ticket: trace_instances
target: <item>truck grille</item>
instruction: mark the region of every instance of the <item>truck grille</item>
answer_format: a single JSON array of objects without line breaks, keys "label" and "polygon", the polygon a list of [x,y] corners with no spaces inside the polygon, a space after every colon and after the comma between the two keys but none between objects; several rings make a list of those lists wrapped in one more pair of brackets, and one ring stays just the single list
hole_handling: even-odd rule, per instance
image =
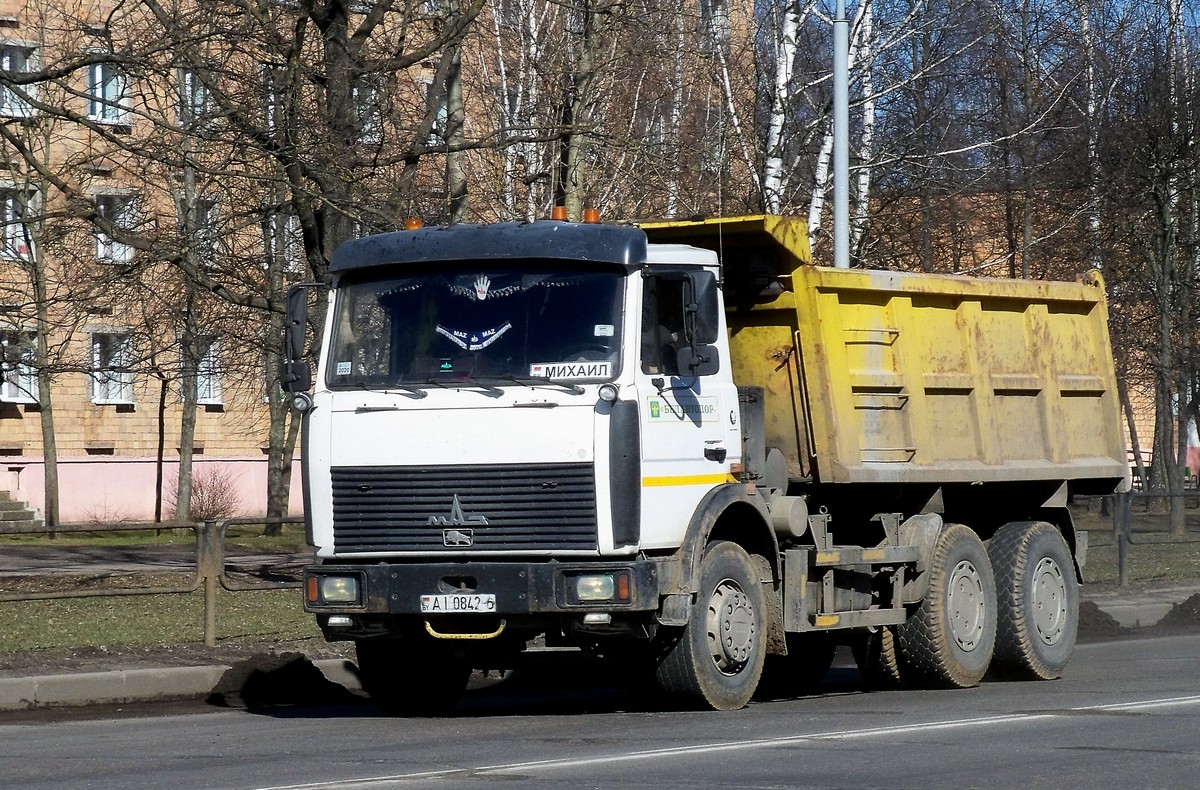
[{"label": "truck grille", "polygon": [[468,552],[506,550],[595,550],[597,546],[597,520],[593,465],[589,464],[527,464],[519,465],[460,465],[425,468],[393,466],[332,468],[334,548],[337,553],[415,551]]}]

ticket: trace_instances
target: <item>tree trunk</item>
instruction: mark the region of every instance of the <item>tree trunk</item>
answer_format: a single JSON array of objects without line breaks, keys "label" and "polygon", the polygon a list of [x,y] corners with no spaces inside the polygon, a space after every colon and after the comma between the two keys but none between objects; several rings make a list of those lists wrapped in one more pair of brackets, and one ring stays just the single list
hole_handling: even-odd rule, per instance
[{"label": "tree trunk", "polygon": [[156,479],[155,488],[155,510],[154,521],[157,523],[162,521],[163,512],[164,484],[164,467],[166,423],[166,402],[169,389],[168,382],[165,376],[160,376],[159,381],[160,385],[159,392],[157,415]]},{"label": "tree trunk", "polygon": [[[446,141],[448,148],[446,159],[447,189],[449,196],[449,224],[463,223],[467,219],[468,189],[464,164],[465,154],[463,150],[465,112],[463,104],[460,45],[456,42],[446,49],[450,62],[446,83],[447,111]],[[456,6],[452,12],[457,14]]]},{"label": "tree trunk", "polygon": [[586,166],[591,124],[590,111],[593,101],[592,92],[599,21],[597,0],[582,0],[582,8],[576,12],[578,19],[577,40],[574,44],[571,72],[565,76],[562,104],[562,132],[560,157],[559,204],[565,207],[569,220],[580,221],[587,199]]},{"label": "tree trunk", "polygon": [[44,498],[43,521],[48,528],[60,524],[60,498],[55,427],[52,391],[52,378],[49,367],[49,334],[51,327],[45,274],[40,251],[36,250],[31,279],[37,318],[36,354],[38,387],[37,398],[40,415],[40,425],[43,449],[44,482],[43,491]]}]

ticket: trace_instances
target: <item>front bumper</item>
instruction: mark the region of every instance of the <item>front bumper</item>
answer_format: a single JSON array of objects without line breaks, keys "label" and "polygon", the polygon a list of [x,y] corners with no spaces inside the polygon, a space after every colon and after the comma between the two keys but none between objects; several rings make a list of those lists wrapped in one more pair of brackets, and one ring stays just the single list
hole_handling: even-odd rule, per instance
[{"label": "front bumper", "polygon": [[[504,616],[601,612],[645,612],[658,610],[659,602],[659,564],[651,559],[615,562],[548,562],[532,563],[485,561],[453,563],[387,564],[324,564],[305,568],[305,610],[316,614],[421,615],[420,601],[423,595],[468,593],[495,595],[496,608],[493,614]],[[601,574],[625,575],[627,595],[607,600],[580,601],[573,591],[578,577]],[[328,577],[345,577],[357,580],[358,595],[354,601],[325,602],[321,596],[322,580]]]}]

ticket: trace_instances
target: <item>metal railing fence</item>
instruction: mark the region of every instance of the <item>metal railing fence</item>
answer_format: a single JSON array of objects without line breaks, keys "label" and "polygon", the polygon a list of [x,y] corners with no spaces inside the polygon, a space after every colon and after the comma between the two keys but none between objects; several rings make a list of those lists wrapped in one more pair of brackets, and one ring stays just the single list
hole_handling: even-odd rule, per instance
[{"label": "metal railing fence", "polygon": [[117,596],[190,594],[202,589],[204,596],[204,645],[211,647],[216,645],[217,599],[218,587],[230,592],[241,592],[301,588],[302,580],[287,580],[246,582],[230,577],[226,572],[226,531],[232,526],[303,524],[303,517],[283,517],[279,518],[241,518],[195,522],[135,522],[104,525],[93,523],[76,523],[58,524],[53,527],[0,523],[0,535],[16,535],[102,533],[176,530],[191,530],[195,537],[195,575],[189,583],[174,586],[99,588],[39,592],[33,591],[9,593],[0,592],[0,602],[5,602]]},{"label": "metal railing fence", "polygon": [[1148,511],[1153,500],[1162,500],[1180,499],[1186,501],[1200,502],[1200,492],[1193,490],[1175,494],[1159,491],[1146,491],[1135,490],[1111,495],[1113,532],[1113,537],[1118,549],[1118,587],[1128,587],[1128,566],[1131,547],[1139,545],[1170,545],[1200,543],[1200,538],[1172,537],[1166,540],[1139,535],[1133,531],[1133,503],[1135,499],[1143,500]]}]

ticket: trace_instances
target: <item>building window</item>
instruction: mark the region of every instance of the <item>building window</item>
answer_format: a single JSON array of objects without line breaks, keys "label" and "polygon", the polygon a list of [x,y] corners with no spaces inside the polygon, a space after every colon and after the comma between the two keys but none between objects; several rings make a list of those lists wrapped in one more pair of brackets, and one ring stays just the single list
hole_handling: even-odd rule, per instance
[{"label": "building window", "polygon": [[[130,230],[135,222],[135,201],[133,196],[124,194],[101,194],[96,196],[97,211],[100,217],[122,230]],[[105,263],[124,264],[132,261],[134,251],[130,245],[116,241],[101,229],[95,232],[96,246],[96,257],[98,261]]]},{"label": "building window", "polygon": [[196,262],[210,273],[219,272],[219,203],[214,199],[200,198],[194,202],[194,221],[192,231],[196,252]]},{"label": "building window", "polygon": [[[0,71],[11,78],[36,71],[36,49],[22,44],[5,43],[0,45]],[[15,88],[6,87],[0,88],[0,115],[8,117],[30,117],[34,112],[28,98],[36,98],[36,85],[26,84]]]},{"label": "building window", "polygon": [[288,274],[297,274],[303,270],[304,256],[302,231],[300,225],[299,217],[289,211],[280,211],[264,210],[262,222],[265,252],[264,268],[277,267]]},{"label": "building window", "polygon": [[196,391],[197,403],[204,405],[221,405],[223,401],[223,393],[221,384],[220,347],[219,340],[213,336],[197,338],[197,348],[202,350],[196,364]]},{"label": "building window", "polygon": [[276,132],[281,121],[283,110],[283,95],[286,82],[286,69],[282,66],[270,63],[260,63],[260,75],[263,100],[263,118],[267,132],[271,133]]},{"label": "building window", "polygon": [[130,368],[132,361],[132,339],[129,334],[99,332],[92,334],[92,356],[91,393],[92,401],[97,404],[127,404],[133,402],[132,374]]},{"label": "building window", "polygon": [[113,63],[97,63],[91,65],[88,72],[87,97],[88,101],[88,119],[107,124],[128,125],[130,118],[130,98],[128,81],[125,74]]},{"label": "building window", "polygon": [[34,220],[37,202],[37,193],[33,190],[14,187],[0,187],[0,223],[2,223],[3,245],[2,255],[6,258],[28,260],[32,249],[35,229]]},{"label": "building window", "polygon": [[366,145],[377,145],[382,142],[383,130],[382,104],[383,94],[380,78],[378,74],[361,75],[352,87],[355,116],[359,132],[359,142]]},{"label": "building window", "polygon": [[179,74],[179,105],[177,109],[178,121],[181,128],[194,129],[204,129],[212,125],[214,107],[211,93],[198,72],[193,69],[180,69]]},{"label": "building window", "polygon": [[35,361],[36,333],[30,332],[7,330],[0,330],[0,402],[17,403],[34,403],[37,399],[37,377]]},{"label": "building window", "polygon": [[436,103],[433,125],[426,144],[432,146],[439,146],[445,144],[445,135],[448,124],[448,107],[446,91],[430,78],[421,78],[424,88],[424,97],[427,109],[432,104]]},{"label": "building window", "polygon": [[218,200],[212,198],[194,197],[189,204],[187,200],[181,200],[178,211],[182,221],[181,233],[186,238],[186,245],[190,251],[190,259],[199,269],[210,274],[219,273],[220,240],[219,225],[220,217]]}]

